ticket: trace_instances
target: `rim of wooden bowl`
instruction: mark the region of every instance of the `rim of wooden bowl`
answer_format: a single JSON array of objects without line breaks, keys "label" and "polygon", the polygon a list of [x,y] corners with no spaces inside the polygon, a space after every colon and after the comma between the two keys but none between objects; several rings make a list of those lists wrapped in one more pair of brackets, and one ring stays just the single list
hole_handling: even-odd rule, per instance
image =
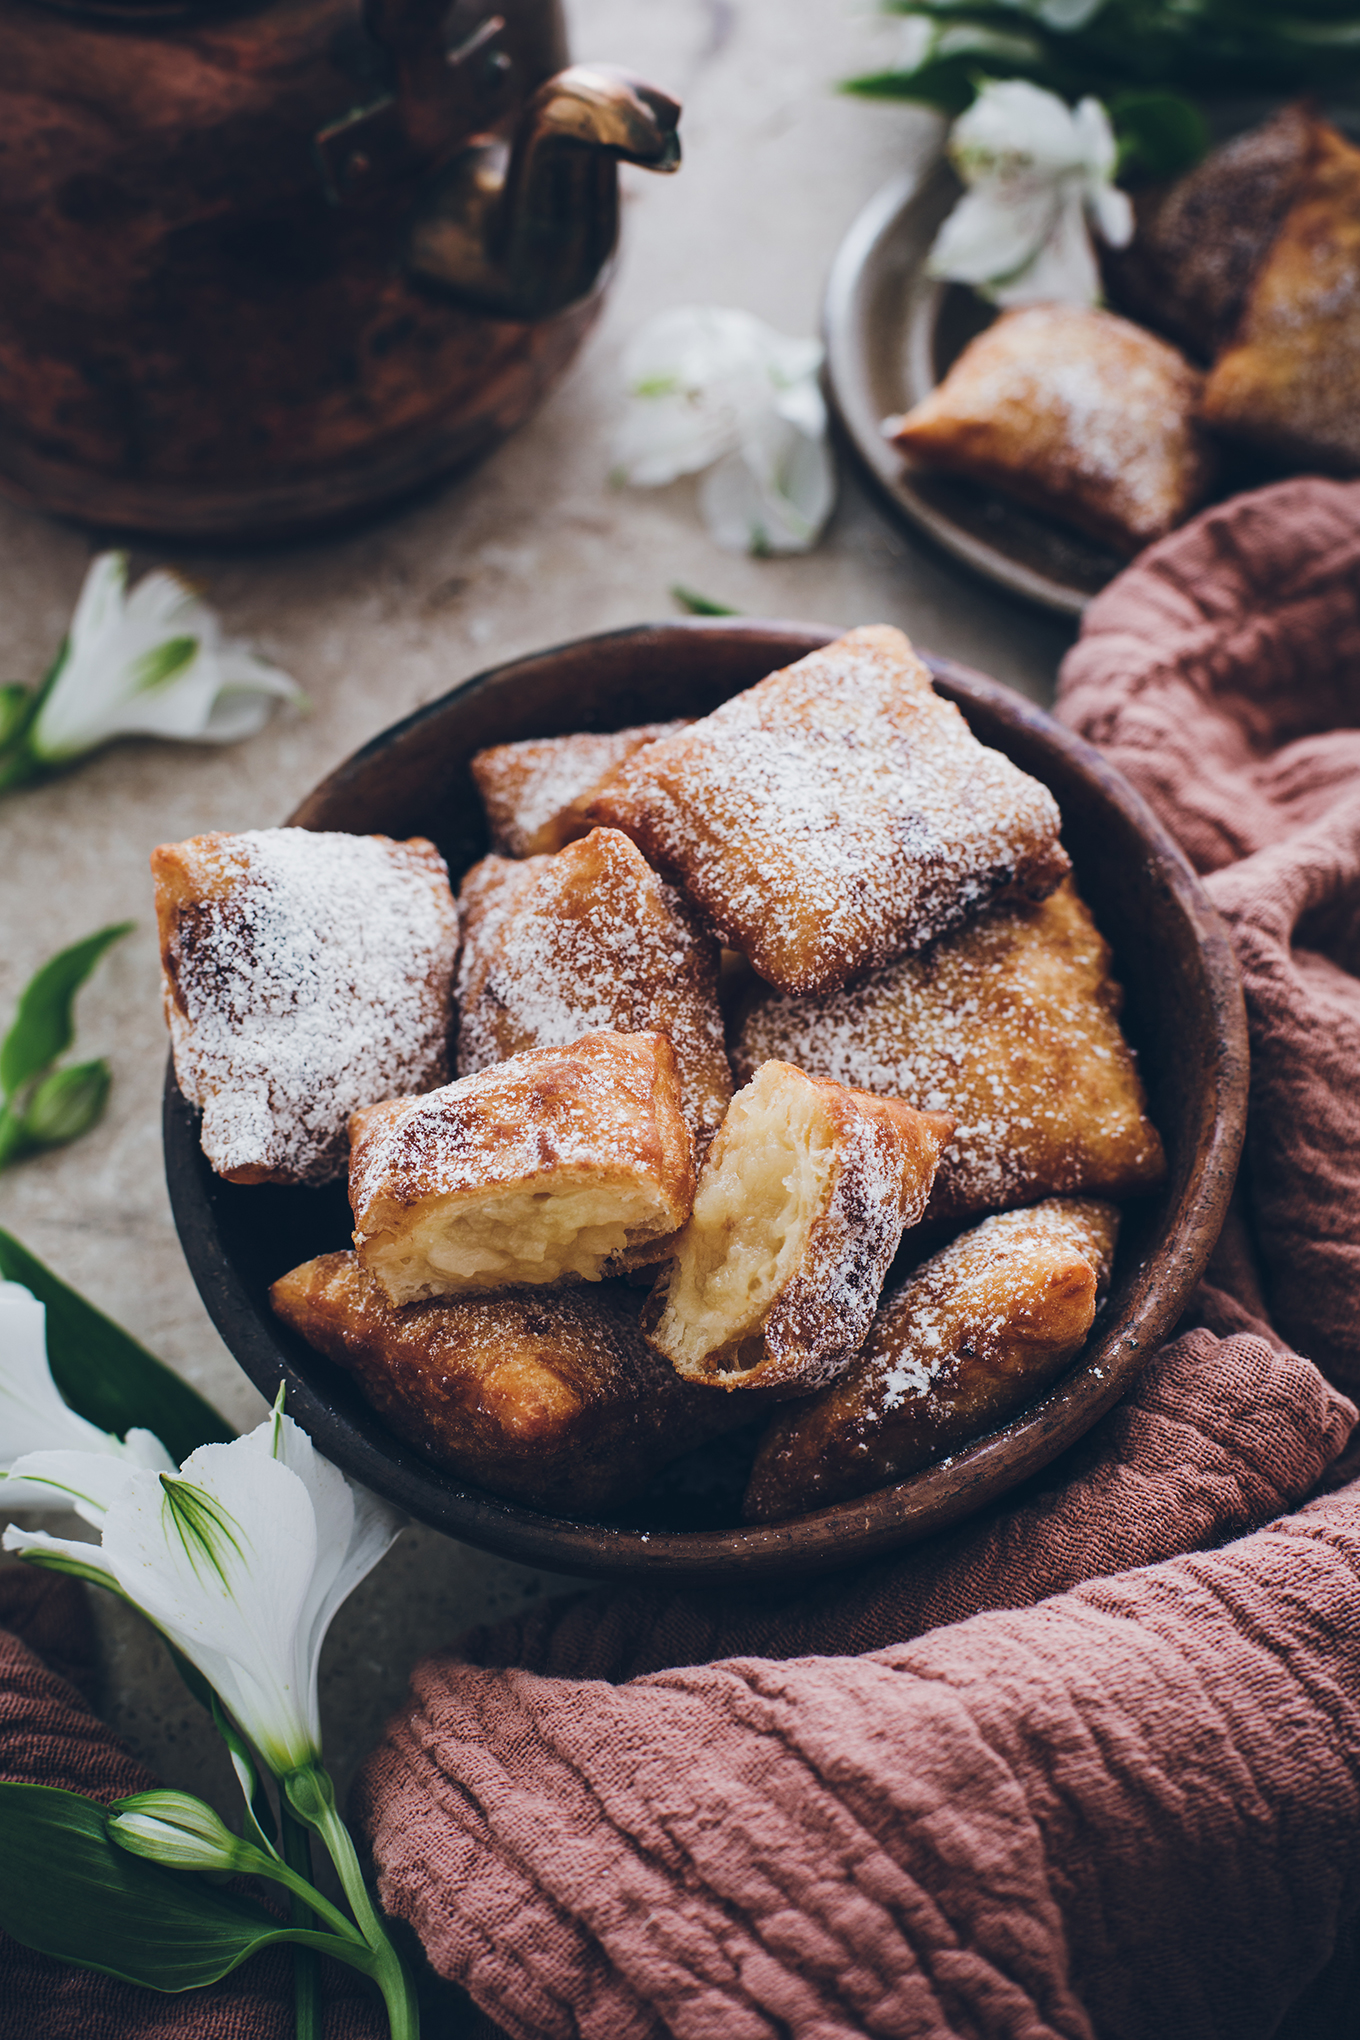
[{"label": "rim of wooden bowl", "polygon": [[[1245,1129],[1248,1039],[1238,969],[1220,919],[1183,854],[1130,784],[1091,746],[1019,694],[949,660],[925,655],[941,692],[1021,765],[1055,786],[1066,824],[1109,865],[1096,912],[1129,929],[1136,913],[1156,919],[1155,968],[1129,990],[1135,1020],[1145,1027],[1177,986],[1187,1011],[1160,1022],[1177,1052],[1146,1072],[1154,1098],[1190,1086],[1173,1138],[1169,1186],[1147,1204],[1138,1241],[1121,1253],[1110,1303],[1074,1367],[1031,1407],[943,1461],[873,1493],[778,1524],[696,1531],[646,1530],[550,1516],[464,1483],[391,1435],[341,1371],[272,1317],[265,1290],[282,1268],[252,1273],[229,1242],[236,1231],[266,1228],[273,1204],[240,1205],[267,1193],[219,1182],[200,1153],[196,1116],[167,1070],[164,1125],[168,1189],[186,1259],[213,1321],[242,1369],[269,1399],[286,1383],[288,1410],[336,1466],[417,1518],[475,1546],[551,1571],[604,1578],[656,1574],[706,1582],[818,1572],[867,1560],[957,1522],[1051,1463],[1115,1404],[1179,1318],[1206,1264],[1227,1210]],[[464,760],[487,743],[590,727],[613,728],[711,709],[721,699],[838,635],[823,625],[756,620],[696,619],[635,627],[576,640],[478,673],[366,743],[316,787],[290,818],[290,826],[433,835],[446,847],[454,877],[477,849],[481,823]]]}]

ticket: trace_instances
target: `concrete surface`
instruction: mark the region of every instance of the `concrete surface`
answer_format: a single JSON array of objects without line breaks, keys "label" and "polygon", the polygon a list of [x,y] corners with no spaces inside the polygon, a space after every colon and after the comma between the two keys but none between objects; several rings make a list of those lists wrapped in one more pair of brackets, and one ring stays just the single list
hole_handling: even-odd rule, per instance
[{"label": "concrete surface", "polygon": [[[0,801],[0,1017],[42,959],[90,929],[130,916],[137,929],[102,965],[79,1003],[80,1054],[109,1056],[116,1077],[108,1117],[89,1139],[0,1176],[0,1222],[197,1385],[240,1427],[256,1420],[263,1406],[215,1335],[180,1257],[162,1179],[158,1104],[165,1053],[147,859],[152,845],[204,831],[276,825],[315,781],[377,730],[484,665],[570,637],[674,613],[667,588],[679,580],[751,613],[904,625],[913,637],[1045,700],[1070,629],[976,581],[885,520],[847,473],[836,518],[820,550],[802,560],[755,561],[720,553],[705,536],[688,482],[654,494],[612,492],[607,481],[620,345],[651,312],[691,300],[745,307],[792,334],[815,331],[823,280],[838,242],[864,201],[938,135],[929,115],[837,97],[835,80],[880,61],[890,29],[841,0],[568,0],[575,55],[623,62],[684,98],[685,168],[672,180],[628,172],[623,254],[608,309],[570,372],[538,416],[479,470],[426,502],[337,541],[256,555],[179,554],[235,633],[252,639],[307,689],[310,715],[282,714],[254,741],[225,751],[142,743],[121,746],[60,781]],[[322,1688],[328,1756],[343,1785],[423,1651],[565,1584],[413,1527],[334,1625]],[[214,1735],[140,1621],[99,1595],[108,1717],[166,1780],[232,1804],[234,1789]],[[37,678],[58,643],[95,541],[0,507],[0,678]],[[135,569],[171,554],[140,551]]]}]

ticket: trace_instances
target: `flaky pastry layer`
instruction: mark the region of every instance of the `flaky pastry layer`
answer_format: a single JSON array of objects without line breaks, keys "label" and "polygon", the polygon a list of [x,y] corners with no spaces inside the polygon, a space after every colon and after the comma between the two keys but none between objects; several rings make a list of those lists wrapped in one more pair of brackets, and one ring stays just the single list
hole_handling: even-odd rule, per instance
[{"label": "flaky pastry layer", "polygon": [[637,726],[606,734],[585,732],[497,745],[478,752],[470,761],[472,775],[483,800],[492,851],[505,857],[522,858],[553,852],[590,831],[585,805],[596,789],[616,768],[644,746],[687,726],[683,720]]},{"label": "flaky pastry layer", "polygon": [[1110,951],[1070,880],[1043,903],[999,906],[960,931],[828,998],[798,1001],[764,990],[751,998],[737,1031],[733,1058],[740,1079],[769,1057],[782,1057],[815,1074],[957,1117],[954,1135],[941,1160],[927,1216],[953,1220],[1063,1192],[1124,1197],[1154,1188],[1166,1169],[1161,1141],[1149,1119],[1135,1059],[1119,1027],[1122,994],[1110,971]]},{"label": "flaky pastry layer", "polygon": [[664,1033],[675,1048],[685,1115],[697,1138],[704,1142],[719,1125],[733,1090],[717,990],[718,949],[673,888],[663,883],[631,840],[616,830],[597,829],[555,854],[518,862],[491,856],[473,867],[459,891],[464,940],[458,978],[458,1074],[464,1077],[529,1048],[566,1045],[590,1030]]},{"label": "flaky pastry layer", "polygon": [[694,1192],[694,1146],[683,1116],[674,1051],[664,1035],[595,1031],[567,1047],[530,1051],[421,1097],[388,1101],[354,1116],[350,1193],[359,1259],[395,1304],[516,1284],[545,1285],[569,1276],[591,1281],[656,1258],[688,1216]]},{"label": "flaky pastry layer", "polygon": [[320,1183],[344,1175],[349,1114],[397,1091],[417,1092],[445,1081],[458,921],[444,860],[428,841],[285,829],[206,835],[156,849],[152,857],[167,1014],[180,1089],[203,1112],[201,1144],[216,1173],[236,1183]]},{"label": "flaky pastry layer", "polygon": [[1208,493],[1215,467],[1211,445],[1197,418],[1204,378],[1170,343],[1110,312],[1061,304],[1039,304],[1008,310],[966,347],[941,384],[898,423],[894,442],[912,459],[1001,488],[1131,555],[1183,522]]},{"label": "flaky pastry layer", "polygon": [[761,1443],[747,1489],[743,1514],[749,1522],[776,1521],[845,1500],[906,1476],[997,1425],[1036,1398],[1080,1353],[1109,1280],[1119,1220],[1115,1207],[1095,1200],[1053,1199],[1029,1208],[995,1215],[963,1234],[884,1300],[861,1353],[843,1378],[817,1397],[776,1413]]},{"label": "flaky pastry layer", "polygon": [[647,1314],[651,1339],[683,1376],[722,1387],[772,1389],[793,1395],[831,1380],[848,1365],[868,1329],[881,1288],[905,1227],[920,1220],[951,1121],[808,1076],[786,1063],[770,1061],[735,1098],[701,1172],[691,1218],[675,1245],[675,1260],[659,1281]]},{"label": "flaky pastry layer", "polygon": [[397,1435],[467,1480],[540,1509],[573,1517],[615,1506],[639,1492],[661,1465],[745,1419],[744,1407],[683,1383],[637,1328],[641,1293],[611,1284],[550,1291],[518,1289],[396,1308],[353,1253],[331,1253],[297,1268],[272,1286],[271,1303],[286,1324],[353,1375],[365,1397]]},{"label": "flaky pastry layer", "polygon": [[632,836],[649,860],[676,880],[723,942],[743,952],[762,979],[794,994],[829,990],[965,921],[1002,893],[1042,898],[1067,870],[1056,803],[1048,790],[973,737],[959,711],[936,695],[926,669],[899,630],[881,626],[857,630],[748,689],[684,732],[639,752],[615,773],[591,803],[592,818]]}]

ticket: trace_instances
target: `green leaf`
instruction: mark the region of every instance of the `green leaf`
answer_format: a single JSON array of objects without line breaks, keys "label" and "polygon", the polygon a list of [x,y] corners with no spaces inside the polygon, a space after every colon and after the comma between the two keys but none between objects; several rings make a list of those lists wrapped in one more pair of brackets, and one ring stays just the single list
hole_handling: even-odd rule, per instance
[{"label": "green leaf", "polygon": [[77,1794],[45,1786],[0,1783],[0,1926],[23,1944],[60,1959],[166,1993],[214,1984],[257,1951],[285,1941],[315,1948],[366,1969],[373,1967],[367,1951],[327,1933],[297,1931],[238,1893],[204,1882],[196,1873],[177,1873],[115,1846],[107,1833],[108,1809]]},{"label": "green leaf", "polygon": [[673,599],[684,611],[695,615],[716,617],[741,615],[740,610],[716,601],[682,584],[673,584],[669,591]]},{"label": "green leaf", "polygon": [[1161,91],[1128,91],[1112,96],[1108,109],[1119,146],[1120,170],[1134,166],[1156,180],[1173,177],[1192,167],[1207,152],[1211,139],[1205,119],[1191,102],[1178,94]]},{"label": "green leaf", "polygon": [[30,981],[20,997],[15,1018],[0,1047],[0,1088],[9,1099],[21,1086],[48,1068],[70,1045],[74,1035],[72,1013],[73,999],[107,948],[131,930],[131,921],[103,928],[50,958]]},{"label": "green leaf", "polygon": [[0,1276],[23,1284],[46,1305],[48,1357],[59,1392],[73,1409],[104,1430],[123,1436],[132,1425],[151,1429],[177,1460],[183,1460],[198,1444],[230,1441],[236,1434],[205,1399],[129,1335],[65,1284],[7,1232],[0,1229]]},{"label": "green leaf", "polygon": [[54,1070],[38,1081],[23,1112],[23,1130],[29,1140],[40,1148],[48,1148],[70,1143],[90,1130],[105,1110],[112,1079],[108,1063],[101,1059]]}]

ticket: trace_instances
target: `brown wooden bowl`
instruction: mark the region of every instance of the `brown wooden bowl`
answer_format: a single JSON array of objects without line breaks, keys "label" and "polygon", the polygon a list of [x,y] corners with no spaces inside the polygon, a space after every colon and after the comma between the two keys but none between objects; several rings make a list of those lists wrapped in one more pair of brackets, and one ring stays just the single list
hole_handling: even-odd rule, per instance
[{"label": "brown wooden bowl", "polygon": [[[241,1187],[216,1179],[199,1149],[197,1118],[168,1073],[164,1128],[170,1198],[187,1260],[214,1322],[245,1372],[270,1399],[283,1380],[290,1412],[338,1467],[422,1520],[468,1542],[552,1571],[607,1576],[654,1572],[709,1580],[818,1571],[866,1559],[955,1522],[1049,1463],[1116,1402],[1180,1316],[1220,1230],[1240,1155],[1247,1090],[1247,1034],[1237,966],[1217,915],[1181,853],[1134,790],[1096,751],[1016,693],[948,660],[928,659],[941,694],[958,703],[976,734],[1054,790],[1079,883],[1109,941],[1127,996],[1125,1026],[1137,1049],[1170,1164],[1165,1189],[1127,1210],[1111,1294],[1081,1358],[1039,1402],[942,1463],[875,1493],[769,1527],[739,1527],[735,1516],[743,1475],[741,1439],[692,1455],[643,1502],[603,1522],[556,1519],[463,1483],[390,1434],[344,1372],[281,1325],[268,1307],[268,1284],[304,1259],[347,1244],[350,1222],[344,1190]],[[466,761],[489,743],[699,714],[836,635],[812,624],[704,620],[645,626],[578,641],[480,674],[374,739],[308,795],[290,821],[311,829],[432,836],[447,856],[454,881],[485,848],[484,823]]]}]

